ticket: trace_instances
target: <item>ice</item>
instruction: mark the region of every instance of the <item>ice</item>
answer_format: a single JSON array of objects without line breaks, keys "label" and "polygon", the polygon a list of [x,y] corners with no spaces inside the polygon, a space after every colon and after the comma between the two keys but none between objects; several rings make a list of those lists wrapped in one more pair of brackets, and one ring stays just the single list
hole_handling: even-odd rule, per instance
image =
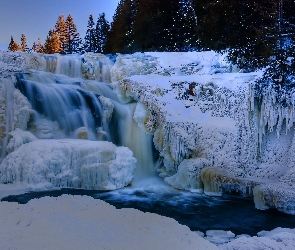
[{"label": "ice", "polygon": [[27,131],[24,131],[18,128],[18,129],[15,130],[9,133],[10,138],[11,137],[7,146],[6,150],[8,154],[16,150],[21,146],[24,144],[25,144],[37,139],[34,135]]},{"label": "ice", "polygon": [[180,189],[187,190],[193,192],[203,192],[203,185],[204,185],[201,180],[201,171],[204,167],[209,165],[209,163],[207,159],[203,158],[194,158],[190,159],[186,159],[182,161],[178,167],[178,170],[176,174],[170,177],[167,177],[163,180],[175,188]]},{"label": "ice", "polygon": [[232,240],[235,238],[235,234],[230,231],[218,230],[207,230],[205,239],[210,241],[210,242],[215,244],[218,245],[230,242]]},{"label": "ice", "polygon": [[277,228],[271,231],[263,231],[258,233],[258,238],[257,236],[251,237],[241,236],[243,237],[238,237],[229,243],[219,246],[219,250],[258,250],[262,249],[275,250],[295,249],[295,234],[294,229],[281,228]]},{"label": "ice", "polygon": [[[117,147],[113,144],[109,142],[105,142],[81,140],[36,140],[36,139],[19,147],[8,155],[3,161],[0,167],[1,181],[4,183],[21,183],[26,185],[30,190],[40,190],[65,187],[106,190],[111,190],[124,187],[130,183],[133,177],[136,161],[131,151],[125,147]],[[28,135],[25,132],[21,135]]]}]

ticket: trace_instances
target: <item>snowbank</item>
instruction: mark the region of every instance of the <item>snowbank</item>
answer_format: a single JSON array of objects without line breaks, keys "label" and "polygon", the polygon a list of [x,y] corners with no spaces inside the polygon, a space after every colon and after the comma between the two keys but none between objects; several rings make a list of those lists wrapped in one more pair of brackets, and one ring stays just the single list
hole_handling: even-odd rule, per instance
[{"label": "snowbank", "polygon": [[57,198],[46,197],[41,199],[30,200],[28,204],[24,205],[14,203],[0,202],[0,214],[5,214],[5,216],[0,216],[0,235],[1,249],[102,249],[163,249],[210,250],[217,249],[215,245],[203,239],[187,227],[179,224],[173,219],[154,214],[141,212],[134,209],[118,209],[100,200],[94,200],[92,197],[63,195]]},{"label": "snowbank", "polygon": [[[35,190],[39,190],[50,189],[56,187],[67,187],[100,190],[112,190],[126,186],[131,182],[136,162],[132,152],[128,148],[122,147],[117,147],[113,144],[109,142],[80,140],[33,140],[20,146],[23,141],[19,139],[19,136],[14,136],[10,143],[16,145],[8,147],[17,149],[12,152],[5,158],[0,166],[0,180],[4,183],[18,183],[25,184],[28,189]],[[22,138],[28,138],[25,133]]]}]

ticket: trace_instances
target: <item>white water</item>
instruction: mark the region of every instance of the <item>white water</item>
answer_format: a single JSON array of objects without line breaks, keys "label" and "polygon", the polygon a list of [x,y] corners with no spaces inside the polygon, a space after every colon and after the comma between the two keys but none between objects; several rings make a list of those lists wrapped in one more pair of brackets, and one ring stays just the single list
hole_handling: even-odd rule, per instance
[{"label": "white water", "polygon": [[[73,139],[104,140],[111,141],[116,144],[129,147],[132,150],[137,161],[137,166],[134,175],[132,186],[137,187],[143,185],[150,185],[156,181],[150,181],[155,178],[154,168],[152,135],[147,135],[137,124],[133,119],[135,104],[121,104],[108,83],[102,82],[95,80],[87,80],[83,78],[83,64],[81,57],[69,56],[45,56],[45,60],[46,64],[45,68],[48,72],[36,71],[28,73],[18,73],[16,87],[26,96],[34,109],[34,113],[28,125],[28,130],[40,139],[53,139],[68,138]],[[98,79],[105,80],[110,79],[109,64],[109,60],[104,59],[96,63],[96,69],[95,77],[101,74]]]}]

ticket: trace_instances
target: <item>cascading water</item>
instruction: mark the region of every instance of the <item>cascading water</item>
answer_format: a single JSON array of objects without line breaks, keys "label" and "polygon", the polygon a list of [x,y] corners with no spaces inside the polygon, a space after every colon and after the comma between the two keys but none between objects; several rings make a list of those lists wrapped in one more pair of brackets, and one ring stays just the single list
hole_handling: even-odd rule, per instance
[{"label": "cascading water", "polygon": [[[17,73],[15,87],[20,90],[23,95],[27,97],[34,111],[28,124],[28,130],[39,139],[47,139],[76,138],[92,140],[103,140],[110,141],[118,145],[127,146],[132,150],[137,161],[137,166],[134,175],[133,185],[148,177],[154,177],[154,169],[152,136],[145,133],[137,124],[133,118],[136,103],[126,104],[121,104],[109,85],[104,82],[82,78],[83,74],[83,61],[81,57],[71,56],[45,56],[45,60],[46,64],[45,68],[48,72],[39,71],[35,72]],[[104,58],[87,72],[94,73],[95,77],[106,81],[110,78],[109,61]]]}]

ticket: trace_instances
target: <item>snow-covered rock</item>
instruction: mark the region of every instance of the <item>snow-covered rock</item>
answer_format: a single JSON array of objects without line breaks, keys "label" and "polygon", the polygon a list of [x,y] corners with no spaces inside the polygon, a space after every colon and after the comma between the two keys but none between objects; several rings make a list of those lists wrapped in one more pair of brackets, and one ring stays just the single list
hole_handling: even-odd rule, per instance
[{"label": "snow-covered rock", "polygon": [[[111,190],[122,188],[130,183],[133,177],[133,172],[135,168],[136,160],[133,156],[133,154],[127,147],[117,147],[113,144],[109,142],[80,140],[34,140],[19,147],[5,158],[0,166],[0,176],[1,182],[8,183],[21,183],[26,184],[28,189],[37,190],[50,189],[56,187],[67,187],[88,189]],[[19,144],[15,135],[15,146]]]},{"label": "snow-covered rock", "polygon": [[294,229],[281,228],[277,228],[271,231],[262,231],[257,234],[258,236],[251,237],[245,236],[238,237],[230,242],[226,244],[220,245],[218,249],[223,250],[258,250],[262,249],[275,250],[295,249],[295,233]]}]

